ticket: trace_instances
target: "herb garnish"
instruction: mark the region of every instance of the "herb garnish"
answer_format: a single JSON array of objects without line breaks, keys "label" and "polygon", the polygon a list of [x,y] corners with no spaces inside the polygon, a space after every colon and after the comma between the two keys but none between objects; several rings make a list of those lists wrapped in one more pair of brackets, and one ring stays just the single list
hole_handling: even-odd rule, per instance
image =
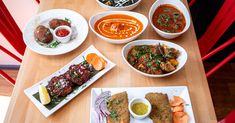
[{"label": "herb garnish", "polygon": [[115,112],[117,111],[112,111],[110,115],[114,120],[119,121],[120,118],[119,117],[117,113]]},{"label": "herb garnish", "polygon": [[71,20],[70,19],[65,17],[65,19],[63,19],[69,23],[71,23]]},{"label": "herb garnish", "polygon": [[58,42],[57,40],[51,43],[46,47],[50,48],[55,48],[62,42]]},{"label": "herb garnish", "polygon": [[117,105],[120,104],[121,101],[117,99],[113,100],[112,102]]},{"label": "herb garnish", "polygon": [[87,85],[85,84],[81,86],[81,89],[85,88]]}]

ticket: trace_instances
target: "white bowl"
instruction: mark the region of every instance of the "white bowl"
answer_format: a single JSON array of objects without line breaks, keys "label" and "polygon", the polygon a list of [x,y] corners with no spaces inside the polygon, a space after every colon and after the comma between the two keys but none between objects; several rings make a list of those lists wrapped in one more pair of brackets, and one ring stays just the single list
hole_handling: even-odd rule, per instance
[{"label": "white bowl", "polygon": [[[139,119],[143,119],[149,115],[150,113],[152,108],[150,103],[147,99],[143,98],[133,98],[129,103],[128,107],[129,111],[134,118]],[[148,106],[148,110],[146,114],[142,115],[138,115],[133,112],[131,108],[133,104],[137,103],[140,102],[141,102]]]},{"label": "white bowl", "polygon": [[138,6],[138,4],[142,1],[140,0],[139,0],[135,3],[127,6],[121,7],[115,7],[107,5],[106,5],[98,0],[95,1],[102,7],[108,10],[119,11],[126,11],[131,10]]},{"label": "white bowl", "polygon": [[[148,24],[148,20],[143,14],[135,13],[137,12],[123,11],[105,11],[107,12],[102,12],[97,14],[93,16],[89,19],[89,25],[91,29],[97,36],[106,41],[110,43],[117,44],[121,44],[129,42],[135,39],[141,34],[143,33],[146,28]],[[139,20],[143,25],[143,30],[139,33],[136,35],[129,38],[123,39],[111,39],[103,36],[98,33],[94,30],[94,26],[97,21],[103,17],[110,15],[112,15],[113,14],[123,14],[134,17],[135,18]]]},{"label": "white bowl", "polygon": [[[188,29],[190,25],[190,16],[188,10],[183,3],[179,0],[157,0],[152,6],[150,9],[149,14],[149,20],[152,26],[157,33],[162,37],[167,39],[171,39],[175,38],[179,36],[188,30]],[[183,30],[183,31],[176,33],[171,33],[165,32],[160,30],[154,26],[152,21],[152,17],[156,9],[161,5],[163,5],[164,4],[170,4],[172,5],[182,12],[185,18],[186,22],[186,24]]]},{"label": "white bowl", "polygon": [[[180,46],[176,44],[166,41],[150,39],[142,39],[144,40],[139,40],[131,42],[125,45],[122,50],[122,56],[127,65],[132,68],[136,72],[148,77],[164,77],[172,74],[180,70],[185,64],[187,60],[187,54],[185,50]],[[140,45],[156,45],[160,43],[160,44],[164,44],[172,48],[176,48],[175,49],[179,50],[180,54],[178,58],[177,59],[177,60],[179,63],[176,69],[176,70],[173,71],[165,74],[159,74],[157,75],[145,73],[135,68],[127,61],[127,57],[128,53],[132,47]]]},{"label": "white bowl", "polygon": [[[53,32],[54,37],[60,42],[63,43],[68,43],[66,42],[70,41],[72,33],[72,29],[68,26],[58,26]],[[63,37],[57,36],[56,33],[59,29],[65,29],[69,31],[69,34]]]}]

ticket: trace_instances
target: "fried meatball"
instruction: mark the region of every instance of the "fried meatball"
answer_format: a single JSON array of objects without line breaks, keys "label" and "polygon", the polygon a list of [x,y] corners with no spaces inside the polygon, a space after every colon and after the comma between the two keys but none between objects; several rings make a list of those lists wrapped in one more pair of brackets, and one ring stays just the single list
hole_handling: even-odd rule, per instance
[{"label": "fried meatball", "polygon": [[67,21],[60,19],[52,19],[49,23],[50,28],[54,29],[59,26],[64,25],[71,27],[71,24]]},{"label": "fried meatball", "polygon": [[65,76],[61,75],[60,76],[56,76],[52,78],[49,82],[47,86],[47,90],[48,89],[51,96],[65,96],[69,94],[72,90],[73,83],[66,79]]},{"label": "fried meatball", "polygon": [[74,83],[78,85],[81,85],[86,82],[91,78],[91,73],[89,69],[83,65],[81,64],[77,64],[79,65],[74,65],[70,66],[69,70],[64,74],[65,78]]},{"label": "fried meatball", "polygon": [[35,29],[34,34],[36,40],[42,43],[49,43],[53,40],[53,36],[49,29],[49,28],[46,27],[42,25],[40,25]]}]

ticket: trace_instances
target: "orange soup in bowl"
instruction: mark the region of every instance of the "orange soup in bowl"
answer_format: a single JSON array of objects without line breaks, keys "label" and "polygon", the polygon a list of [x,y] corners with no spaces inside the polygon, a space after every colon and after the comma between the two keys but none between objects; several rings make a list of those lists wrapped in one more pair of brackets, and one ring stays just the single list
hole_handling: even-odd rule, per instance
[{"label": "orange soup in bowl", "polygon": [[95,31],[101,35],[107,38],[114,39],[126,39],[136,35],[140,33],[143,29],[143,24],[137,19],[131,16],[130,16],[123,14],[111,14],[113,15],[109,15],[102,18],[97,21],[94,26]]}]

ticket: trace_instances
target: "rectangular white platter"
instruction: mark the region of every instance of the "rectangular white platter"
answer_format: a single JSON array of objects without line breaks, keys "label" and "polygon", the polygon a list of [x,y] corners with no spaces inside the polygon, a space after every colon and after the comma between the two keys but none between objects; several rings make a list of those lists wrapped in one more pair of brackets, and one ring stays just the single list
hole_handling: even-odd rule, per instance
[{"label": "rectangular white platter", "polygon": [[[91,99],[90,118],[90,123],[97,123],[97,117],[94,107],[96,97],[102,92],[100,91],[111,91],[111,95],[125,91],[127,91],[129,101],[132,99],[137,97],[144,98],[146,93],[153,92],[164,93],[168,95],[169,100],[170,99],[174,96],[180,96],[184,101],[184,110],[189,116],[189,123],[195,123],[195,119],[194,116],[190,99],[188,91],[188,88],[185,86],[166,86],[164,87],[141,87],[123,88],[92,88],[91,93]],[[142,120],[140,120],[134,119],[131,115],[130,123],[153,123],[152,120],[148,117]]]},{"label": "rectangular white platter", "polygon": [[[92,45],[91,46],[78,56],[62,68],[44,79],[40,81],[31,87],[28,88],[24,90],[24,92],[27,96],[39,110],[46,118],[52,114],[62,107],[84,90],[92,84],[115,66],[115,64],[113,63],[104,56]],[[45,86],[49,83],[48,82],[52,77],[60,75],[64,73],[68,70],[70,66],[74,64],[78,64],[82,62],[84,58],[82,57],[86,57],[88,53],[95,53],[99,56],[103,58],[107,61],[107,63],[104,69],[100,71],[94,76],[89,80],[87,82],[80,86],[75,90],[66,96],[66,98],[53,108],[49,110],[36,99],[33,95],[33,94],[37,93],[39,89],[39,85],[41,84]]]}]

